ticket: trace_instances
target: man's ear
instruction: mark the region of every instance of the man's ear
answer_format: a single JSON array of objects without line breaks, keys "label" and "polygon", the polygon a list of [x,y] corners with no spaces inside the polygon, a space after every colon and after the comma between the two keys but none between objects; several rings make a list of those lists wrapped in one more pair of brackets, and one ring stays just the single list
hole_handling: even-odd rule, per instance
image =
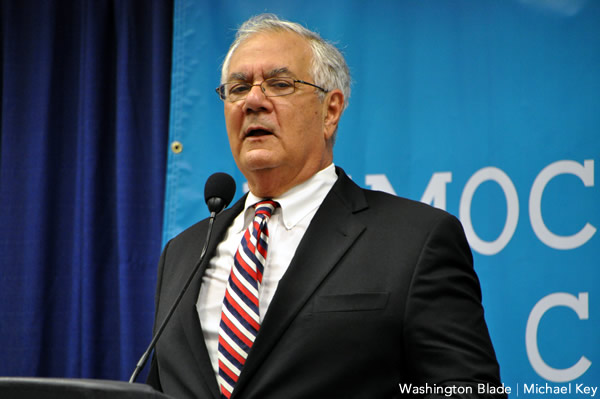
[{"label": "man's ear", "polygon": [[323,105],[325,107],[324,118],[324,129],[325,139],[329,142],[335,133],[335,132],[344,108],[344,96],[341,90],[337,89],[328,92]]}]

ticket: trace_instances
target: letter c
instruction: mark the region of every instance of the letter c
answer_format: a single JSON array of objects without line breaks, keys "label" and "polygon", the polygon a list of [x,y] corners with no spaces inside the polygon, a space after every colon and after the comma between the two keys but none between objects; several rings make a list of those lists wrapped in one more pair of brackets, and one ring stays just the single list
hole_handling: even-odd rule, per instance
[{"label": "letter c", "polygon": [[586,243],[596,233],[596,228],[588,223],[576,234],[569,236],[562,236],[552,233],[546,226],[543,220],[541,210],[541,204],[543,192],[547,184],[555,177],[561,174],[572,174],[580,178],[586,187],[594,186],[594,160],[585,160],[583,166],[575,161],[562,160],[552,163],[543,169],[536,178],[531,189],[529,201],[529,209],[531,225],[537,237],[545,244],[554,249],[567,250],[576,248]]},{"label": "letter c", "polygon": [[537,334],[540,320],[547,311],[553,307],[564,306],[568,307],[576,312],[580,320],[587,320],[589,316],[588,303],[588,292],[579,293],[579,298],[567,293],[557,293],[551,294],[541,299],[533,308],[528,319],[526,329],[526,348],[528,357],[531,364],[535,371],[542,377],[553,382],[566,382],[574,380],[584,374],[592,364],[585,356],[581,356],[577,363],[570,367],[565,369],[556,369],[549,366],[542,358],[539,352],[537,341]]}]

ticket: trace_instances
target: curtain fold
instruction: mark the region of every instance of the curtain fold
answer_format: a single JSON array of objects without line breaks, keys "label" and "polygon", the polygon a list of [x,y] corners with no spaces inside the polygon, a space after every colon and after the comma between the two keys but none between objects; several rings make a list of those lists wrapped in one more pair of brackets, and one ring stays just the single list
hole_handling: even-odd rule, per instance
[{"label": "curtain fold", "polygon": [[157,260],[160,252],[168,126],[173,0],[71,0],[5,0],[0,3],[1,64],[0,77],[0,375],[127,379],[150,338],[154,308],[153,301]]}]

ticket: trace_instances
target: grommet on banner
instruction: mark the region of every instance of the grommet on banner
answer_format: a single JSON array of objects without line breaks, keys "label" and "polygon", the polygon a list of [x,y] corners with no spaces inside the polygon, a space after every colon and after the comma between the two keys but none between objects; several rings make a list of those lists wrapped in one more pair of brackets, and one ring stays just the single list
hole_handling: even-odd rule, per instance
[{"label": "grommet on banner", "polygon": [[173,141],[171,144],[171,151],[172,149],[173,153],[178,154],[182,152],[183,146],[181,142],[177,141]]}]

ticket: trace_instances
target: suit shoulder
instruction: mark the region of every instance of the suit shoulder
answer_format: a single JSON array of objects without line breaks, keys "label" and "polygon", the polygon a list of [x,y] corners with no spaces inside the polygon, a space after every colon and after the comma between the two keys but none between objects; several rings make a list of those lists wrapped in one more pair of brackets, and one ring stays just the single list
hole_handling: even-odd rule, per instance
[{"label": "suit shoulder", "polygon": [[381,212],[390,215],[398,215],[404,218],[412,219],[416,218],[424,222],[428,220],[432,222],[439,221],[442,219],[453,219],[457,221],[456,217],[446,211],[418,201],[394,195],[380,191],[376,191],[367,189],[363,189],[366,198],[370,208],[377,212]]},{"label": "suit shoulder", "polygon": [[[203,239],[207,232],[210,218],[206,218],[199,221],[185,229],[169,240],[169,242],[186,242],[190,240],[196,240],[200,235]],[[245,201],[245,195],[234,204],[216,216],[214,228],[218,231],[219,226],[223,227],[223,223],[228,226],[229,224],[242,209]]]},{"label": "suit shoulder", "polygon": [[185,242],[191,239],[195,240],[207,230],[209,218],[206,218],[188,227],[169,240],[169,243]]}]

